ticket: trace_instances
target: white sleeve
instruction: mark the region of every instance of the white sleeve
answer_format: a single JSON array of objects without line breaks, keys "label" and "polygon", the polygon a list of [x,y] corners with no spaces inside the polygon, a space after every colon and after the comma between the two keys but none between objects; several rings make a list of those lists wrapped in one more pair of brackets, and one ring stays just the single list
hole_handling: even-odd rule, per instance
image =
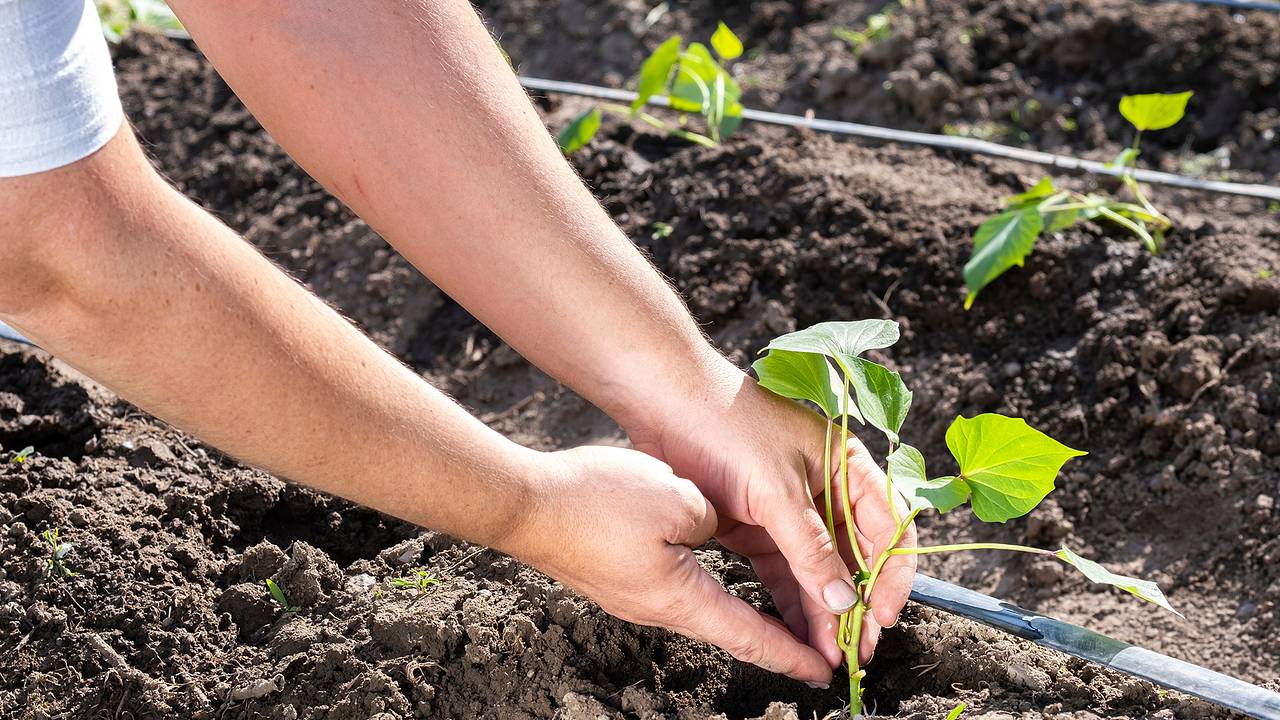
[{"label": "white sleeve", "polygon": [[109,54],[93,0],[0,0],[0,178],[31,174],[70,164],[100,149],[119,129],[123,116]]}]

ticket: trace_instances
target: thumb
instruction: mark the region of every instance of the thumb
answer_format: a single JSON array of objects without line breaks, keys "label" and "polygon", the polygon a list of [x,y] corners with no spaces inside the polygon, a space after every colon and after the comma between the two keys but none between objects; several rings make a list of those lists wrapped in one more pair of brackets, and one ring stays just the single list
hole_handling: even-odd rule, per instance
[{"label": "thumb", "polygon": [[758,519],[789,564],[792,573],[800,586],[812,599],[835,614],[841,614],[850,609],[858,601],[855,586],[848,568],[809,496],[797,492],[763,505],[764,509]]}]

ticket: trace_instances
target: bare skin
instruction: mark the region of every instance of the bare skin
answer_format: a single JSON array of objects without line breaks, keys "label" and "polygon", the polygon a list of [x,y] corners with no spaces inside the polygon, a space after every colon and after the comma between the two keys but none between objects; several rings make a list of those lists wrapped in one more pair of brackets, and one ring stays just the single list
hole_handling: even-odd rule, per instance
[{"label": "bare skin", "polygon": [[[619,618],[666,627],[718,645],[741,659],[822,686],[840,660],[833,613],[852,600],[847,560],[831,545],[813,499],[822,489],[823,421],[764,391],[709,346],[677,295],[611,221],[568,167],[470,7],[462,1],[371,3],[356,14],[327,3],[173,0],[171,4],[218,69],[273,135],[306,168],[451,295],[533,362],[611,414],[641,452],[598,447],[538,454],[495,434],[383,352],[199,208],[184,200],[151,169],[126,128],[99,153],[65,168],[0,183],[0,262],[25,271],[0,288],[0,317],[141,407],[252,464],[391,514],[511,553],[583,592]],[[714,535],[749,559],[773,592],[786,627],[733,598],[695,563],[690,549]],[[867,555],[894,530],[879,469],[857,442],[851,444],[854,515]],[[893,622],[908,593],[914,558],[900,555],[878,583],[861,653],[869,657],[880,627]]]}]

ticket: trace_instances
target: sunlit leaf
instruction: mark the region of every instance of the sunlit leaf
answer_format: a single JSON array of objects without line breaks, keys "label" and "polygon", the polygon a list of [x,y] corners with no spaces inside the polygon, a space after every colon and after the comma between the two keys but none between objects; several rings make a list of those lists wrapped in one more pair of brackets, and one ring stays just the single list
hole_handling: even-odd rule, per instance
[{"label": "sunlit leaf", "polygon": [[902,443],[887,459],[887,475],[894,488],[906,498],[912,511],[932,507],[943,514],[965,503],[970,495],[970,487],[960,478],[952,476],[929,480],[923,456],[918,449]]},{"label": "sunlit leaf", "polygon": [[1029,202],[1038,201],[1051,195],[1056,191],[1052,179],[1048,176],[1044,177],[1033,186],[1024,192],[1005,199],[1006,206],[1014,207],[1024,205]]},{"label": "sunlit leaf", "polygon": [[775,349],[758,359],[752,365],[761,386],[777,394],[787,398],[810,401],[819,406],[829,419],[840,418],[844,391],[843,382],[826,356],[812,353]]},{"label": "sunlit leaf", "polygon": [[657,47],[642,63],[638,78],[637,89],[637,97],[630,106],[633,112],[643,107],[652,96],[660,94],[666,90],[672,71],[679,59],[682,42],[681,36],[677,35],[670,38]]},{"label": "sunlit leaf", "polygon": [[593,107],[575,117],[557,136],[557,141],[561,149],[566,155],[574,152],[589,144],[601,125],[601,114],[599,109]]},{"label": "sunlit leaf", "polygon": [[1175,124],[1184,116],[1187,103],[1193,93],[1188,91],[1174,94],[1158,93],[1123,96],[1119,104],[1120,113],[1139,131],[1165,129]]},{"label": "sunlit leaf", "polygon": [[720,57],[725,60],[732,60],[737,58],[743,53],[743,45],[741,41],[725,23],[719,22],[716,30],[713,34],[710,41],[713,48]]},{"label": "sunlit leaf", "polygon": [[985,522],[1002,522],[1024,515],[1037,506],[1054,487],[1054,481],[1063,464],[1070,459],[1088,454],[1068,447],[1030,426],[1022,419],[988,413],[972,418],[957,417],[946,432],[946,443],[960,466],[960,476],[971,488],[974,513]]},{"label": "sunlit leaf", "polygon": [[1054,554],[1060,559],[1074,567],[1092,582],[1113,585],[1139,598],[1157,605],[1180,616],[1182,615],[1170,605],[1165,596],[1156,583],[1114,573],[1098,563],[1077,554],[1064,546]]},{"label": "sunlit leaf", "polygon": [[857,321],[835,321],[819,323],[802,330],[786,334],[773,339],[765,350],[780,349],[822,354],[841,362],[843,358],[852,359],[870,350],[887,348],[897,342],[900,336],[899,325],[893,320],[869,319]]},{"label": "sunlit leaf", "polygon": [[1042,212],[1041,215],[1044,228],[1043,232],[1055,232],[1066,228],[1075,223],[1080,216],[1080,210],[1075,208],[1049,212]]},{"label": "sunlit leaf", "polygon": [[912,404],[912,394],[897,372],[891,371],[883,366],[863,358],[851,358],[848,368],[850,382],[855,392],[855,402],[866,422],[886,433],[890,440],[896,444],[899,440],[898,434]]},{"label": "sunlit leaf", "polygon": [[678,110],[705,114],[711,103],[713,90],[718,78],[724,83],[724,104],[727,109],[739,102],[741,93],[738,83],[719,65],[705,45],[694,42],[679,56],[678,70],[670,92],[671,106]]},{"label": "sunlit leaf", "polygon": [[1003,212],[989,219],[980,226],[974,236],[974,253],[964,268],[964,276],[968,292],[965,302],[965,309],[971,307],[979,291],[1014,265],[1021,266],[1025,258],[1031,251],[1045,223],[1036,207],[1024,207]]},{"label": "sunlit leaf", "polygon": [[965,703],[961,702],[948,713],[945,720],[957,720],[967,707]]}]

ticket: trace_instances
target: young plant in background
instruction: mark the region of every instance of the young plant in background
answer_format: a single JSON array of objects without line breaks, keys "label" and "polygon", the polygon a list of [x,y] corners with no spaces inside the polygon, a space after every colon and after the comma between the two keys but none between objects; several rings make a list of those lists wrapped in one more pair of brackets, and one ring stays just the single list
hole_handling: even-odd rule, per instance
[{"label": "young plant in background", "polygon": [[10,461],[11,464],[23,464],[27,462],[30,457],[34,454],[35,450],[34,446],[26,446],[15,454]]},{"label": "young plant in background", "polygon": [[184,30],[181,23],[163,0],[96,0],[100,22],[105,36],[111,43],[118,43],[134,27],[176,32]]},{"label": "young plant in background", "polygon": [[[602,103],[576,116],[558,135],[559,144],[564,154],[570,154],[589,144],[600,127],[602,111],[644,122],[677,137],[712,148],[738,128],[741,122],[740,86],[721,64],[738,58],[743,52],[742,42],[722,21],[710,39],[711,50],[701,43],[695,42],[685,45],[681,36],[673,36],[657,47],[642,63],[637,80],[637,97],[629,106],[611,103]],[[649,100],[660,94],[666,94],[671,108],[682,113],[694,113],[702,117],[706,128],[705,134],[685,129],[686,118],[682,114],[678,128],[642,110]]]},{"label": "young plant in background", "polygon": [[390,584],[397,589],[416,590],[421,594],[426,593],[432,586],[440,584],[440,580],[434,575],[424,569],[418,568],[413,571],[410,575],[391,579]]},{"label": "young plant in background", "polygon": [[59,527],[51,530],[45,530],[40,534],[48,549],[49,556],[46,560],[47,573],[59,579],[72,577],[76,575],[66,564],[66,558],[74,546],[61,540]]},{"label": "young plant in background", "polygon": [[[861,714],[864,670],[859,667],[858,651],[864,615],[869,611],[873,590],[887,561],[893,556],[971,550],[1005,550],[1053,557],[1074,567],[1093,582],[1109,584],[1173,611],[1155,583],[1115,574],[1064,546],[1056,551],[1001,543],[970,543],[898,548],[901,538],[919,514],[926,511],[948,512],[968,502],[979,521],[1002,523],[1030,512],[1054,489],[1054,480],[1065,461],[1086,454],[1068,447],[1027,425],[1022,419],[984,413],[973,418],[957,417],[944,436],[959,473],[929,478],[921,451],[902,441],[899,434],[913,399],[899,374],[861,356],[868,351],[891,347],[899,338],[898,323],[887,320],[865,320],[853,322],[827,322],[773,339],[752,366],[762,386],[780,396],[812,403],[827,420],[824,502],[826,528],[838,546],[841,526],[858,567],[858,603],[840,618],[837,639],[848,663],[850,716]],[[881,430],[888,442],[886,496],[898,526],[891,543],[877,558],[863,558],[848,501],[842,501],[838,516],[832,500],[850,497],[847,453],[840,451],[838,470],[831,469],[832,448],[847,446],[849,418]],[[898,510],[897,496],[906,499],[906,512]],[[833,443],[838,428],[840,445]]]},{"label": "young plant in background", "polygon": [[274,580],[267,578],[264,582],[271,596],[284,612],[289,613],[297,612],[300,608],[290,603],[284,592]]},{"label": "young plant in background", "polygon": [[1120,100],[1119,111],[1137,130],[1132,143],[1107,166],[1120,171],[1119,178],[1132,197],[1132,201],[1115,200],[1093,193],[1083,193],[1057,188],[1052,178],[1046,176],[1025,192],[1006,199],[1004,211],[982,223],[974,235],[974,252],[963,269],[967,292],[964,308],[969,309],[981,290],[1013,266],[1021,266],[1042,233],[1061,230],[1081,221],[1111,221],[1138,237],[1153,255],[1162,249],[1164,233],[1172,226],[1171,220],[1152,205],[1133,174],[1139,152],[1139,144],[1144,131],[1165,129],[1177,123],[1184,115],[1187,102],[1193,93],[1189,91],[1175,94],[1152,94],[1125,96]]}]

